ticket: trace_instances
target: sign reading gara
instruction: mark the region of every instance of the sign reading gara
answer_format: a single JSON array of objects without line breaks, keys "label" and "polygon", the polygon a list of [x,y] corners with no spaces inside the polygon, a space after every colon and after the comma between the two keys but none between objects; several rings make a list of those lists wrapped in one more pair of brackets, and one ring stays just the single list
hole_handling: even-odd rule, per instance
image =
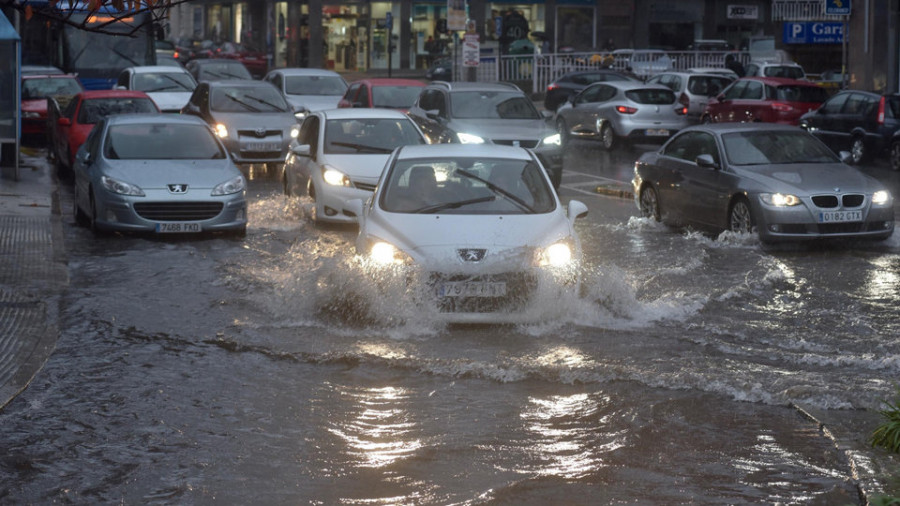
[{"label": "sign reading gara", "polygon": [[783,43],[788,44],[839,44],[843,42],[843,35],[844,25],[840,22],[786,22],[783,26]]}]

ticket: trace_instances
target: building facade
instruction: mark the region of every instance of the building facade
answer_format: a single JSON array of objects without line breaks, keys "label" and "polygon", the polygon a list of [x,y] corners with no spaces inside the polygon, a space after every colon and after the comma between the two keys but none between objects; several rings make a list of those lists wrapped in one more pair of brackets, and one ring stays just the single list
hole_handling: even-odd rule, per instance
[{"label": "building facade", "polygon": [[[769,43],[814,74],[846,68],[850,87],[880,91],[897,91],[899,79],[898,50],[900,0],[584,0],[511,0],[496,2],[484,0],[402,0],[391,2],[371,0],[247,0],[195,0],[172,8],[167,34],[170,39],[233,40],[267,52],[271,67],[297,66],[359,71],[371,69],[423,69],[436,58],[449,54],[463,28],[454,19],[454,9],[462,9],[480,36],[482,51],[502,53],[517,50],[516,39],[524,39],[541,51],[558,52],[650,47],[679,51],[690,48],[694,41],[705,39],[724,40],[736,49],[749,49],[757,42]],[[828,13],[837,5],[851,9],[849,15]]]}]

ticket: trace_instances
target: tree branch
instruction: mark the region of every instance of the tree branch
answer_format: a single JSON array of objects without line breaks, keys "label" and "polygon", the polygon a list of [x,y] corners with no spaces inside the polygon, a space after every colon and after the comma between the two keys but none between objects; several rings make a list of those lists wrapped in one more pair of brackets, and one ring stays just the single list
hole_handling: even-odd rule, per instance
[{"label": "tree branch", "polygon": [[[171,8],[180,4],[186,3],[191,0],[92,0],[88,1],[66,0],[0,0],[0,8],[18,11],[27,20],[37,17],[41,19],[74,27],[87,32],[133,36],[147,25],[162,24],[167,20]],[[98,24],[88,24],[89,17],[79,18],[75,14],[90,12],[108,17],[108,21]],[[150,14],[140,23],[134,23],[135,16],[144,13]],[[122,25],[130,27],[130,31],[124,32],[120,29]],[[113,26],[119,27],[114,31]]]}]

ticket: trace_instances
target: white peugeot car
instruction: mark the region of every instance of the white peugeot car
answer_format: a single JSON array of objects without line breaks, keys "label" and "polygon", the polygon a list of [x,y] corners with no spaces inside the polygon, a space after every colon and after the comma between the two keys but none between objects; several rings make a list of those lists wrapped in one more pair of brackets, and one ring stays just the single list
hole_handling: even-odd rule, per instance
[{"label": "white peugeot car", "polygon": [[283,183],[285,195],[309,195],[315,202],[315,211],[312,216],[315,222],[356,223],[356,218],[342,213],[346,200],[368,198],[372,193],[391,153],[399,146],[426,143],[425,136],[408,116],[397,110],[348,108],[314,112],[305,119],[285,161]]},{"label": "white peugeot car", "polygon": [[394,272],[400,270],[411,292],[423,297],[424,307],[434,311],[434,318],[450,323],[522,323],[541,316],[541,301],[558,298],[561,291],[578,290],[581,247],[574,225],[576,218],[586,215],[588,206],[576,200],[563,207],[538,157],[528,149],[508,146],[440,144],[402,147],[393,154],[371,199],[349,201],[345,210],[359,217],[359,233],[356,243],[357,252],[373,269]]}]

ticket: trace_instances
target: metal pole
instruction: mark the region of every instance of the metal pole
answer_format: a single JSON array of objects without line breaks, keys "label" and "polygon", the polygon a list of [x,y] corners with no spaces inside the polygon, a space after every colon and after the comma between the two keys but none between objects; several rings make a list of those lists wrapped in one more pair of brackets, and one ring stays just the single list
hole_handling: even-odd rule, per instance
[{"label": "metal pole", "polygon": [[848,51],[848,37],[849,39],[848,20],[849,16],[843,16],[842,39],[842,61],[841,84],[841,90],[847,89],[848,79],[847,71]]}]

